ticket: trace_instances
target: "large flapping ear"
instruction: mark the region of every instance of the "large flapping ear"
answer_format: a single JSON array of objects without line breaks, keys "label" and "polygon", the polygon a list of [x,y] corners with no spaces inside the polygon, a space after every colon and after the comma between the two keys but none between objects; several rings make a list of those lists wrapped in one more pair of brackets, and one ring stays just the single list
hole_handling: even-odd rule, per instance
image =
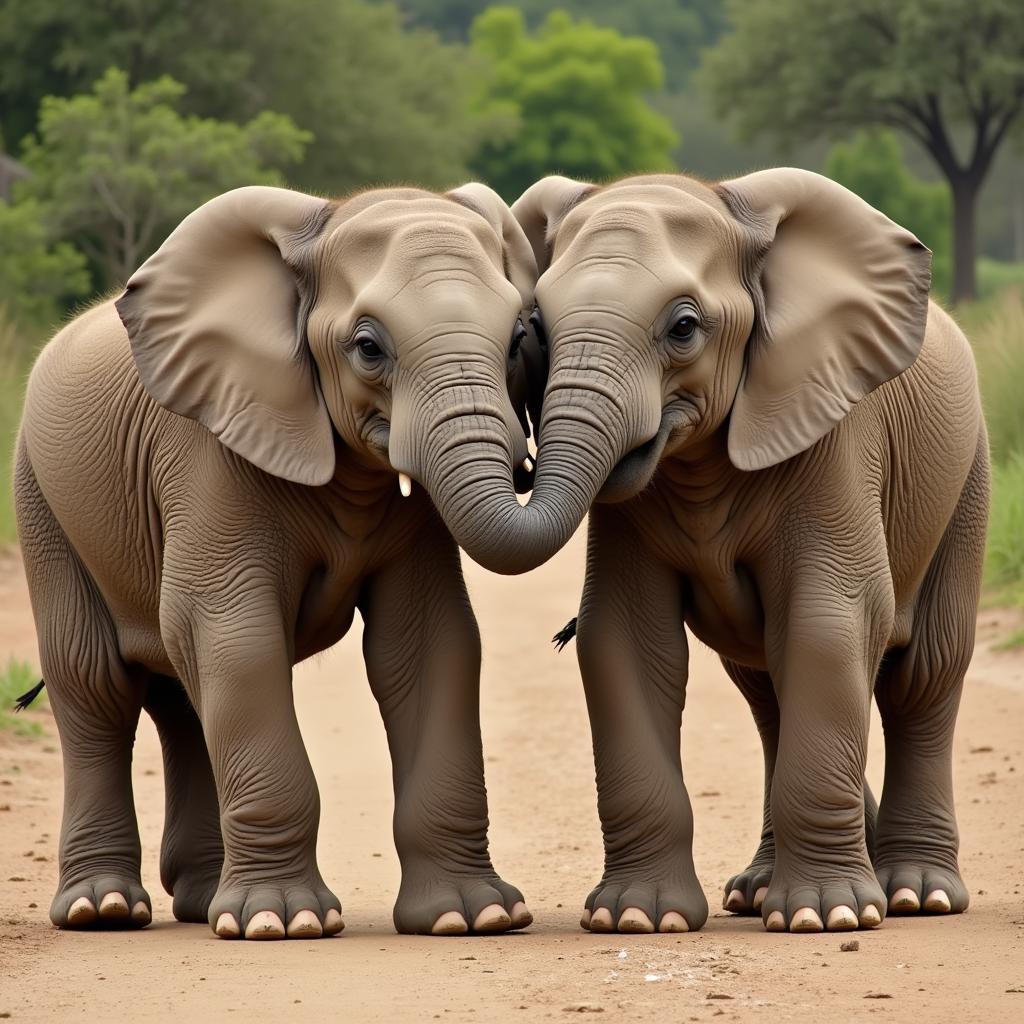
[{"label": "large flapping ear", "polygon": [[502,242],[506,275],[519,292],[525,309],[532,309],[534,288],[539,274],[530,245],[522,229],[508,206],[497,193],[482,183],[472,182],[451,191],[447,194],[462,205],[481,215],[490,225]]},{"label": "large flapping ear", "polygon": [[595,185],[554,175],[544,178],[530,186],[513,204],[511,210],[516,219],[522,227],[534,252],[538,271],[542,274],[550,264],[553,238],[561,221],[575,205],[595,190]]},{"label": "large flapping ear", "polygon": [[269,474],[313,486],[325,483],[333,476],[335,459],[331,421],[319,388],[299,312],[296,259],[322,228],[332,204],[325,200],[284,189],[255,186],[224,193],[190,214],[133,276],[116,304],[144,387],[161,406],[202,423],[227,447]]},{"label": "large flapping ear", "polygon": [[746,368],[731,413],[728,444],[731,461],[740,469],[755,470],[776,464],[809,448],[837,424],[860,399],[910,366],[920,351],[926,327],[931,253],[918,239],[846,189],[825,177],[799,169],[782,168],[757,172],[723,184],[717,189],[735,217],[749,229],[762,264],[753,287],[764,298],[748,348]]}]

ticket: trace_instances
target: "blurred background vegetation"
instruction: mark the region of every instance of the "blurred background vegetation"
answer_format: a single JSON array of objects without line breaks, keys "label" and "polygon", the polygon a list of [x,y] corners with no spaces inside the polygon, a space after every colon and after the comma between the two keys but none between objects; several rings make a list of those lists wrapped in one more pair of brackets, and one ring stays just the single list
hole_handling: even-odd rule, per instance
[{"label": "blurred background vegetation", "polygon": [[[396,180],[440,189],[477,177],[512,200],[533,180],[553,171],[598,181],[635,171],[681,169],[714,180],[783,162],[828,174],[915,232],[934,251],[934,294],[957,314],[976,350],[995,457],[996,496],[989,554],[989,584],[1024,600],[1024,34],[1021,0],[770,0],[528,0],[504,6],[469,0],[4,0],[0,13],[0,435],[6,457],[17,424],[24,374],[40,344],[76,305],[118,288],[187,212],[218,192],[246,183],[280,183],[333,195]],[[0,540],[14,540],[7,459],[0,496]]]}]

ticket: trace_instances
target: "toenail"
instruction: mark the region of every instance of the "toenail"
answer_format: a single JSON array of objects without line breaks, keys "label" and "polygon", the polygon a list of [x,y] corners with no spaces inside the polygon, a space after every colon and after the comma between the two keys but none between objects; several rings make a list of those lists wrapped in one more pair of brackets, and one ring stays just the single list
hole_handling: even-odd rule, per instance
[{"label": "toenail", "polygon": [[74,901],[68,911],[67,919],[69,924],[88,924],[95,920],[97,916],[96,908],[90,899],[86,897],[80,897]]},{"label": "toenail", "polygon": [[533,923],[533,916],[524,902],[518,901],[513,906],[511,913],[512,926],[516,928],[524,928]]},{"label": "toenail", "polygon": [[511,926],[511,918],[502,905],[493,904],[487,906],[480,911],[473,922],[473,931],[484,932],[505,930]]},{"label": "toenail", "polygon": [[333,935],[341,932],[345,926],[339,910],[330,907],[325,916],[323,930],[326,935]]},{"label": "toenail", "polygon": [[832,909],[827,915],[826,926],[829,931],[855,930],[859,924],[858,919],[853,910],[849,906],[841,905]]},{"label": "toenail", "polygon": [[823,924],[818,914],[811,908],[804,907],[797,910],[791,920],[789,930],[794,933],[813,932],[819,932],[823,930]]},{"label": "toenail", "polygon": [[129,916],[129,908],[127,902],[121,893],[114,891],[106,894],[102,899],[99,906],[99,913],[101,917],[108,918],[120,918]]},{"label": "toenail", "polygon": [[771,912],[768,916],[765,926],[768,931],[778,932],[785,931],[786,927],[784,917],[781,911],[776,910]]},{"label": "toenail", "polygon": [[877,908],[873,905],[869,904],[861,913],[860,918],[860,926],[867,928],[875,928],[881,924],[881,916]]},{"label": "toenail", "polygon": [[235,918],[231,913],[225,912],[218,917],[214,930],[219,937],[227,939],[236,938],[240,935],[240,928]]},{"label": "toenail", "polygon": [[924,909],[929,912],[936,913],[948,913],[951,909],[951,904],[947,894],[944,890],[938,889],[931,892],[924,901]]},{"label": "toenail", "polygon": [[753,902],[753,909],[758,910],[761,908],[768,891],[767,886],[762,886],[757,889],[754,895]]},{"label": "toenail", "polygon": [[435,922],[431,930],[433,935],[462,935],[468,932],[468,925],[460,912],[450,911],[441,915]]},{"label": "toenail", "polygon": [[309,909],[297,912],[288,925],[287,930],[288,937],[297,938],[319,938],[323,933],[323,928],[316,914]]},{"label": "toenail", "polygon": [[898,911],[908,911],[915,912],[920,909],[920,904],[919,897],[912,889],[904,887],[897,890],[890,899],[889,906],[891,910]]},{"label": "toenail", "polygon": [[664,914],[659,924],[659,932],[666,933],[689,932],[689,928],[688,923],[682,915],[674,911],[669,911]]},{"label": "toenail", "polygon": [[654,926],[647,914],[639,908],[629,907],[624,910],[620,916],[618,923],[618,931],[628,933],[651,933],[655,931]]},{"label": "toenail", "polygon": [[613,930],[613,920],[610,910],[602,907],[593,912],[590,922],[590,931],[609,932]]},{"label": "toenail", "polygon": [[274,940],[284,938],[286,934],[284,926],[277,914],[269,911],[261,911],[252,916],[245,930],[245,938],[251,940]]},{"label": "toenail", "polygon": [[738,889],[733,889],[729,892],[724,905],[724,909],[731,911],[736,910],[743,909],[746,904],[744,893]]},{"label": "toenail", "polygon": [[580,922],[581,927],[585,930],[590,930],[592,913],[589,909],[585,909],[581,917]]},{"label": "toenail", "polygon": [[142,901],[137,901],[132,908],[131,913],[132,920],[138,923],[148,923],[151,919],[151,912],[147,905]]}]

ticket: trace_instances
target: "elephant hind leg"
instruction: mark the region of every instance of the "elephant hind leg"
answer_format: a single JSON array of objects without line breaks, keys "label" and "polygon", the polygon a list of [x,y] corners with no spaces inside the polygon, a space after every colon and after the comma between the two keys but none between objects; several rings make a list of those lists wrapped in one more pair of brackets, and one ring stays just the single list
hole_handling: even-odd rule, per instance
[{"label": "elephant hind leg", "polygon": [[15,483],[19,531],[37,629],[41,666],[61,741],[64,767],[64,808],[59,850],[59,886],[49,913],[54,925],[70,928],[143,926],[151,920],[151,904],[140,878],[140,844],[132,794],[131,773],[132,751],[145,679],[121,660],[111,616],[92,581],[40,492],[22,442],[17,457]]},{"label": "elephant hind leg", "polygon": [[873,864],[893,912],[963,912],[970,901],[958,868],[958,839],[952,781],[952,741],[963,682],[973,651],[977,602],[983,563],[988,487],[987,447],[982,437],[977,456],[951,520],[922,584],[909,645],[885,659],[875,692],[885,731],[886,767]]},{"label": "elephant hind leg", "polygon": [[174,897],[173,912],[178,921],[207,922],[209,907],[219,884],[224,857],[217,792],[207,747],[200,721],[181,683],[175,678],[155,676],[149,680],[144,706],[156,725],[162,745],[165,774],[165,822],[160,861],[161,881],[166,891]]},{"label": "elephant hind leg", "polygon": [[[728,880],[724,889],[723,908],[737,914],[758,915],[768,888],[775,864],[775,842],[771,811],[771,787],[777,754],[779,730],[779,706],[769,674],[722,658],[723,667],[748,702],[761,739],[764,759],[764,793],[762,833],[756,850],[748,866]],[[865,826],[869,854],[873,851],[876,827],[877,805],[866,779],[864,784]]]}]

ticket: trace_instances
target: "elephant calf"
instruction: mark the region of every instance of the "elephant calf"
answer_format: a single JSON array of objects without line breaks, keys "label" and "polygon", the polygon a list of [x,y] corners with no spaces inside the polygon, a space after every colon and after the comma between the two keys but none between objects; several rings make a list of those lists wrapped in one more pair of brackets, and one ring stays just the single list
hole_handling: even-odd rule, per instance
[{"label": "elephant calf", "polygon": [[[930,254],[918,240],[837,184],[803,171],[777,168],[714,186],[683,176],[637,177],[600,188],[555,177],[538,182],[514,206],[542,270],[536,293],[550,357],[533,499],[509,528],[515,542],[493,552],[491,568],[523,572],[566,541],[592,504],[586,582],[578,622],[578,653],[590,711],[605,850],[605,875],[587,900],[582,924],[593,931],[675,931],[699,928],[708,914],[691,857],[692,814],[680,770],[679,730],[687,673],[686,625],[718,653],[752,708],[764,747],[766,769],[764,838],[751,866],[727,883],[726,909],[760,913],[768,930],[817,931],[877,926],[889,911],[959,912],[969,903],[958,869],[950,745],[962,684],[972,651],[989,491],[987,444],[971,352],[956,324],[928,299]],[[875,808],[863,785],[871,694],[880,707],[886,738],[885,784],[870,853],[864,824]]]},{"label": "elephant calf", "polygon": [[417,480],[472,508],[480,460],[524,463],[528,370],[523,308],[531,308],[536,269],[530,246],[505,204],[484,186],[471,185],[444,196],[411,189],[372,191],[338,202],[262,186],[226,193],[190,215],[131,279],[122,297],[95,306],[64,328],[41,353],[30,378],[16,461],[17,513],[44,671],[64,751],[65,795],[59,886],[49,914],[58,927],[148,924],[152,906],[140,878],[140,847],[130,779],[132,742],[142,707],[154,718],[163,744],[168,799],[160,873],[181,921],[208,921],[220,937],[314,937],[341,931],[340,904],[321,878],[315,855],[320,798],[297,726],[291,687],[292,665],[337,642],[360,610],[368,675],[384,719],[394,765],[395,835],[403,875],[393,919],[399,931],[453,934],[522,928],[532,920],[519,891],[499,878],[490,863],[478,708],[479,638],[461,575],[458,548]]}]

